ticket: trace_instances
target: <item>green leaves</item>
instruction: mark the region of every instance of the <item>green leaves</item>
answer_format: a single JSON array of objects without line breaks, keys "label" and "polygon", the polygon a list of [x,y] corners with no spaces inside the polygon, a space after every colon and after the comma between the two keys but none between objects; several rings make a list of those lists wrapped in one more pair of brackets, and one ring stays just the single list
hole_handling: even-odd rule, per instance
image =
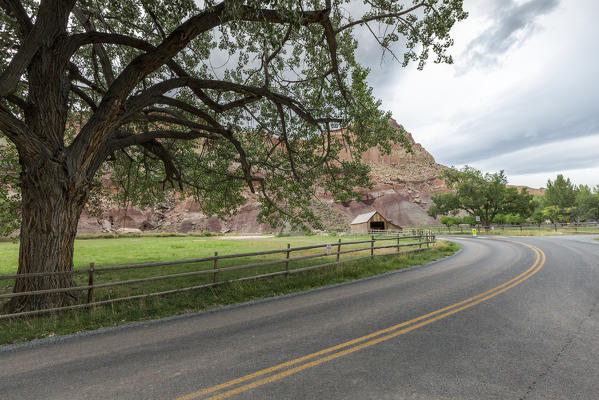
[{"label": "green leaves", "polygon": [[574,206],[576,201],[577,189],[570,180],[569,178],[565,179],[560,173],[554,181],[548,180],[547,183],[547,188],[545,194],[545,201],[547,205],[553,206],[557,206],[561,208],[565,208]]},{"label": "green leaves", "polygon": [[[160,203],[177,194],[196,196],[206,214],[224,216],[235,212],[251,191],[263,206],[260,217],[273,225],[319,225],[310,205],[317,190],[323,190],[339,201],[357,197],[356,188],[369,186],[369,168],[360,162],[363,151],[376,146],[388,153],[393,143],[402,143],[409,151],[410,145],[402,128],[389,126],[390,113],[385,111],[367,83],[368,70],[355,63],[355,29],[359,26],[373,31],[384,52],[401,43],[404,51],[403,65],[416,61],[421,69],[432,55],[436,62],[452,62],[447,50],[451,45],[450,30],[456,22],[466,17],[461,0],[371,0],[358,7],[349,0],[330,1],[318,0],[228,0],[223,2],[184,0],[77,0],[63,31],[44,63],[29,72],[63,71],[64,83],[71,83],[66,113],[68,120],[63,132],[52,132],[59,138],[50,154],[66,154],[81,162],[73,167],[77,183],[95,179],[91,198],[98,204],[103,188],[112,193],[113,200],[142,207]],[[0,14],[0,38],[1,48],[0,74],[23,42],[19,34],[19,21],[12,15]],[[23,75],[18,91],[26,107],[2,99],[2,105],[27,125],[27,116],[41,112],[28,102],[28,76]],[[159,136],[124,147],[116,145],[123,134],[138,136],[165,131],[181,133],[176,139],[171,135]],[[28,1],[25,11],[35,19],[38,1]],[[152,91],[179,78],[187,81],[163,91]],[[65,46],[75,51],[69,61],[59,58]],[[37,77],[37,81],[53,87],[56,80]],[[73,35],[81,39],[80,45],[71,48]],[[26,132],[34,138],[44,133]],[[95,176],[111,179],[101,183]]]},{"label": "green leaves", "polygon": [[[20,220],[19,208],[21,198],[18,189],[18,175],[20,170],[16,150],[12,144],[3,144],[0,142],[0,233],[0,237],[5,237],[9,235],[19,228]],[[0,135],[0,141],[3,140]]]},{"label": "green leaves", "polygon": [[592,191],[588,186],[582,185],[578,188],[578,193],[576,199],[576,207],[581,218],[585,220],[592,219],[599,222],[599,186],[596,186]]},{"label": "green leaves", "polygon": [[512,215],[517,215],[522,219],[528,218],[533,210],[532,196],[523,189],[519,192],[514,188],[506,188],[507,179],[503,171],[491,174],[486,172],[483,176],[482,172],[466,165],[462,170],[448,169],[443,172],[443,177],[447,185],[453,192],[432,196],[433,204],[429,210],[429,214],[435,217],[441,214],[451,214],[455,215],[462,210],[473,216],[479,216],[483,225],[488,226],[498,215],[502,215],[502,223],[506,223],[508,217],[513,221],[517,219]]}]

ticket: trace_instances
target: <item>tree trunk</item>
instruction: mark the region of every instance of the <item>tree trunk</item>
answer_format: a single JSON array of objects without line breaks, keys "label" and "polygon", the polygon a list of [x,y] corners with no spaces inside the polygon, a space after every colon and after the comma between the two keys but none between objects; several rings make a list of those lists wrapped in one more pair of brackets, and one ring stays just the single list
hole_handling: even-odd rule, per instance
[{"label": "tree trunk", "polygon": [[[39,273],[58,273],[49,276],[19,277],[15,283],[13,293],[72,287],[74,283],[72,275],[74,242],[79,218],[88,196],[87,187],[74,187],[73,180],[69,178],[65,164],[59,160],[48,160],[40,165],[23,165],[23,171],[21,175],[22,203],[22,218],[18,274]],[[71,305],[77,300],[78,292],[66,292],[15,297],[7,304],[8,312],[17,312],[50,308]]]}]

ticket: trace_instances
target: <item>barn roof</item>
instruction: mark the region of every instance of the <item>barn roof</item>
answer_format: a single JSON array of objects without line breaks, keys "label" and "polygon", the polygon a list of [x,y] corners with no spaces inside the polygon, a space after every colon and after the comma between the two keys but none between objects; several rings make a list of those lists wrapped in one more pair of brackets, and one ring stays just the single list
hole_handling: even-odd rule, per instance
[{"label": "barn roof", "polygon": [[377,211],[374,211],[356,216],[354,220],[351,223],[351,225],[355,224],[359,224],[367,222],[375,215]]}]

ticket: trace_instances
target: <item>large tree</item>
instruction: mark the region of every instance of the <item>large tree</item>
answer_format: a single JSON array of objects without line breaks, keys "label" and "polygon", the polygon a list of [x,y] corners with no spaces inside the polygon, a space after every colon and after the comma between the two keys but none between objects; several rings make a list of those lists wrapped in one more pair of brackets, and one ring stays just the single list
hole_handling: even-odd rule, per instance
[{"label": "large tree", "polygon": [[579,217],[584,220],[588,219],[592,219],[599,222],[599,185],[594,188],[593,190],[589,187],[585,185],[580,185],[578,188],[578,193],[576,197],[576,206],[578,213]]},{"label": "large tree", "polygon": [[519,192],[516,188],[507,188],[507,179],[503,171],[496,173],[484,173],[474,168],[467,166],[460,170],[452,168],[443,171],[442,176],[447,186],[452,192],[440,194],[432,197],[433,204],[429,209],[429,214],[434,217],[438,215],[449,214],[455,215],[461,211],[465,211],[469,215],[480,217],[480,221],[483,226],[488,227],[495,217],[501,213],[514,213],[529,218],[533,207],[532,202],[532,196],[524,189]]},{"label": "large tree", "polygon": [[575,206],[578,189],[570,180],[569,178],[564,178],[563,174],[558,174],[555,180],[553,181],[549,179],[547,182],[547,187],[544,196],[545,204],[548,206],[556,206],[563,209]]},{"label": "large tree", "polygon": [[[357,44],[351,31],[360,26],[368,27],[384,49],[394,54],[394,42],[404,45],[403,65],[415,60],[421,69],[431,54],[437,62],[452,62],[445,50],[453,43],[448,33],[456,21],[465,18],[461,0],[369,0],[361,4],[348,0],[227,0],[222,2],[185,0],[0,0],[0,132],[10,141],[4,151],[17,151],[21,207],[19,273],[71,272],[74,240],[79,216],[97,185],[97,177],[110,175],[115,183],[126,182],[132,197],[143,203],[153,196],[163,196],[168,187],[196,195],[206,213],[220,215],[232,212],[244,201],[243,190],[254,192],[262,205],[262,218],[275,224],[285,220],[300,223],[313,218],[308,204],[318,185],[338,199],[351,198],[354,187],[368,185],[368,168],[359,162],[362,150],[378,145],[388,150],[391,143],[405,138],[388,125],[389,114],[381,111],[366,82],[367,72],[355,60]],[[9,305],[13,311],[65,305],[75,300],[71,293],[19,297]],[[72,286],[69,274],[16,279],[15,292]],[[347,149],[354,160],[340,160],[340,150]],[[343,128],[343,135],[331,135],[332,128]]]}]

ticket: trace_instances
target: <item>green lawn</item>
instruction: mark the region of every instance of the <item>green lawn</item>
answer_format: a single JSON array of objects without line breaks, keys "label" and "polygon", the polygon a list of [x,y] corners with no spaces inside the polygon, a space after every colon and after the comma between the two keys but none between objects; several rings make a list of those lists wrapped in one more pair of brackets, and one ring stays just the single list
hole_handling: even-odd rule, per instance
[{"label": "green lawn", "polygon": [[[341,265],[284,276],[242,282],[226,283],[210,288],[154,298],[99,307],[94,312],[87,309],[75,312],[64,312],[57,315],[0,322],[0,343],[10,343],[78,331],[206,309],[261,298],[308,289],[314,287],[350,280],[423,263],[443,257],[456,251],[458,246],[444,242],[424,253],[387,257],[350,262]],[[337,242],[338,237],[324,236],[304,236],[241,240],[195,237],[155,237],[77,240],[75,262],[76,268],[86,269],[89,262],[94,262],[99,266],[203,257],[213,255],[216,250],[220,255],[276,249],[286,249],[289,242],[292,247]],[[184,286],[199,285],[212,282],[213,274],[119,286],[97,290],[95,299],[100,300],[166,290]],[[183,264],[134,270],[108,271],[97,274],[97,282],[103,283],[212,268],[212,263]],[[18,245],[11,243],[0,243],[1,274],[15,273]],[[278,265],[219,273],[218,281],[281,270],[284,266]],[[243,259],[221,260],[221,267],[265,260],[283,258],[284,253]],[[290,262],[289,270],[334,261],[332,257]],[[10,292],[12,281],[2,281],[0,292]],[[304,250],[300,255],[321,254],[323,249]],[[341,256],[346,260],[353,257],[368,255],[368,251]],[[343,237],[343,242],[370,238],[365,236]],[[87,278],[86,274],[77,276],[77,284],[85,284]],[[376,254],[395,253],[395,249],[376,250]],[[380,244],[391,244],[397,242],[389,241]]]},{"label": "green lawn", "polygon": [[[75,269],[87,269],[92,261],[98,266],[120,265],[127,264],[199,258],[212,256],[216,250],[220,255],[253,252],[276,249],[285,249],[288,242],[293,247],[336,242],[338,238],[325,235],[278,237],[256,239],[228,240],[226,236],[214,237],[189,236],[177,237],[153,237],[149,236],[137,237],[122,237],[111,239],[76,239],[74,259]],[[12,274],[16,272],[19,244],[12,242],[0,242],[0,274]],[[368,239],[368,236],[343,236],[342,241]]]}]

